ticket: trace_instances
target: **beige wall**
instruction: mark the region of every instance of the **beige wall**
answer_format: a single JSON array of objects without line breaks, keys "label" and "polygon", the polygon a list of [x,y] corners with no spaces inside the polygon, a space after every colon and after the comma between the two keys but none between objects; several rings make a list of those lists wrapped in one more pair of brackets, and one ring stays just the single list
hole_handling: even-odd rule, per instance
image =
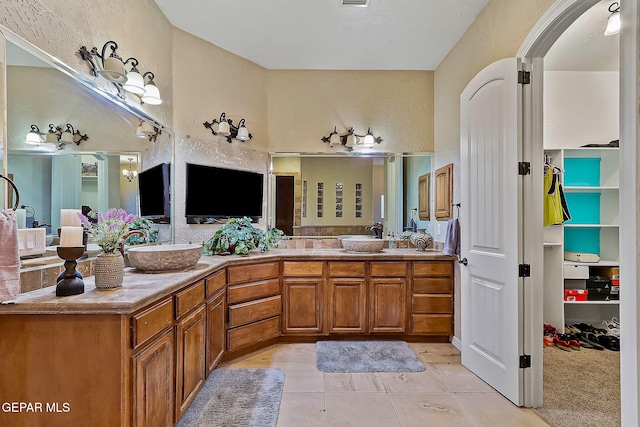
[{"label": "beige wall", "polygon": [[[435,110],[435,136],[436,168],[450,163],[454,163],[454,203],[460,202],[460,151],[459,147],[460,127],[460,95],[471,79],[486,66],[502,58],[514,57],[528,34],[544,13],[554,2],[554,0],[536,0],[524,1],[502,0],[491,0],[435,71],[434,86]],[[456,272],[455,297],[455,336],[460,337],[460,275]]]},{"label": "beige wall", "polygon": [[380,136],[383,140],[382,144],[375,147],[375,151],[394,152],[417,152],[433,151],[433,71],[332,71],[310,70],[268,70],[268,115],[269,151],[333,152],[337,150],[320,141],[323,136],[328,136],[335,126],[340,134],[344,134],[352,125],[357,134],[366,134],[368,126],[376,137]]}]

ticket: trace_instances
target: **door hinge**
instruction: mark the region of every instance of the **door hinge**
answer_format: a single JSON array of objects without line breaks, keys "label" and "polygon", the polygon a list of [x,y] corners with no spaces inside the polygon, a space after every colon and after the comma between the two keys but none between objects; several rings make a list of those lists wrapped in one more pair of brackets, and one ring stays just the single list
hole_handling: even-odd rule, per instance
[{"label": "door hinge", "polygon": [[530,264],[519,264],[519,277],[530,277]]},{"label": "door hinge", "polygon": [[528,71],[521,70],[519,71],[518,72],[518,83],[521,84],[530,84],[530,72]]},{"label": "door hinge", "polygon": [[521,369],[526,368],[530,368],[531,366],[531,356],[529,355],[521,355],[520,358],[519,362],[519,366]]},{"label": "door hinge", "polygon": [[531,171],[531,166],[530,162],[519,162],[518,165],[518,171],[519,175],[530,175]]}]

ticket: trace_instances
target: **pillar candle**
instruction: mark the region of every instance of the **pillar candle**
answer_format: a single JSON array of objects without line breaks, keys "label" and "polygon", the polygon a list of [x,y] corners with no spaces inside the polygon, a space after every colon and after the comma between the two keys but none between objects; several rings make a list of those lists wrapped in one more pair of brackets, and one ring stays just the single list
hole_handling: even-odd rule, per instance
[{"label": "pillar candle", "polygon": [[61,223],[61,227],[69,226],[76,227],[80,227],[81,223],[80,219],[77,215],[81,213],[81,210],[73,209],[61,209],[61,215],[60,213]]},{"label": "pillar candle", "polygon": [[24,209],[16,209],[16,211],[15,211],[18,227],[19,228],[26,228],[26,210]]},{"label": "pillar candle", "polygon": [[60,247],[79,247],[83,246],[83,227],[67,226],[62,226],[60,234]]}]

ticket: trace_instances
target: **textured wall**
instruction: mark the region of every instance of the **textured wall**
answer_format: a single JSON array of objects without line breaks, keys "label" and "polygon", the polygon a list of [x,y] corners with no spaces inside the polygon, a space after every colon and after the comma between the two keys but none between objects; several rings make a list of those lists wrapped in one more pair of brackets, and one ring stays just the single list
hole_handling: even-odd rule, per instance
[{"label": "textured wall", "polygon": [[269,149],[275,151],[334,152],[337,151],[321,141],[321,137],[329,135],[335,125],[340,134],[345,133],[352,125],[357,134],[365,134],[369,126],[374,135],[382,137],[383,143],[373,148],[377,151],[390,152],[422,152],[433,151],[434,108],[433,103],[433,71],[330,71],[308,70],[268,70],[268,115]]}]

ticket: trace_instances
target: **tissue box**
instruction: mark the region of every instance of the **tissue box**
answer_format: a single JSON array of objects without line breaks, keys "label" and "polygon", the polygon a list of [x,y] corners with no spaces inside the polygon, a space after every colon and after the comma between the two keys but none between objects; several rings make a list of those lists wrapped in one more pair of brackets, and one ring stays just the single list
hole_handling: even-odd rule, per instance
[{"label": "tissue box", "polygon": [[24,229],[18,229],[18,238],[19,256],[21,257],[42,254],[45,252],[46,242],[46,228],[26,228]]}]

